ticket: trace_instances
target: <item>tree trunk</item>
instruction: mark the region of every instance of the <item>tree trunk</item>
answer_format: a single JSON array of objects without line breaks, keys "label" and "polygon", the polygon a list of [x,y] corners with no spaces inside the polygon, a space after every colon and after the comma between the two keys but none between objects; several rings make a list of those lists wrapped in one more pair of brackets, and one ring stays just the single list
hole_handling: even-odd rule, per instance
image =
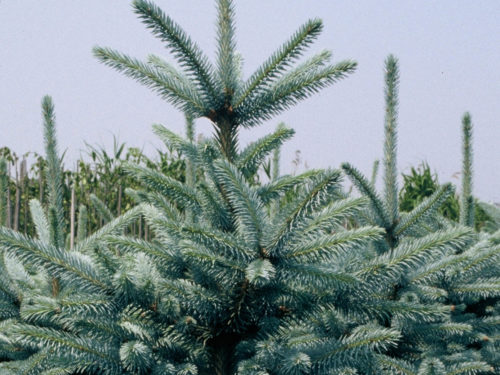
[{"label": "tree trunk", "polygon": [[122,187],[120,184],[118,192],[117,214],[119,216],[121,215],[122,197]]},{"label": "tree trunk", "polygon": [[138,225],[138,238],[142,238],[142,216],[139,216]]},{"label": "tree trunk", "polygon": [[226,117],[222,117],[215,121],[216,125],[215,127],[218,141],[221,150],[223,154],[227,160],[232,162],[236,155],[237,143],[237,127],[230,118]]},{"label": "tree trunk", "polygon": [[29,201],[28,196],[28,192],[25,197],[24,194],[28,189],[28,181],[27,166],[27,162],[24,158],[21,164],[21,172],[20,176],[21,188],[20,196],[22,201],[23,217],[23,230],[24,234],[27,234],[28,210],[28,203]]},{"label": "tree trunk", "polygon": [[234,363],[234,354],[236,346],[239,342],[241,338],[235,334],[222,334],[222,335],[215,337],[210,343],[211,350],[212,354],[212,358],[213,370],[216,375],[230,375],[235,372]]}]

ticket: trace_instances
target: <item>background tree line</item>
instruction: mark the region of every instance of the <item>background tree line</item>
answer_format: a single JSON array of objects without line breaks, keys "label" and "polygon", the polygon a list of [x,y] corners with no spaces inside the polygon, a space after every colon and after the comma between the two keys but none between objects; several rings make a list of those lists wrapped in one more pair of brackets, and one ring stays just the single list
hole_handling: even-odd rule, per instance
[{"label": "background tree line", "polygon": [[[129,147],[115,139],[112,151],[87,144],[85,152],[88,157],[79,159],[73,169],[67,168],[63,169],[63,200],[66,216],[66,223],[69,227],[71,215],[77,215],[81,204],[90,210],[87,223],[87,230],[92,233],[109,220],[98,205],[98,201],[104,202],[113,217],[125,212],[135,204],[132,198],[125,193],[126,188],[138,188],[137,181],[129,176],[122,168],[122,162],[133,162],[162,172],[182,182],[185,182],[185,160],[173,150],[157,150],[153,157],[146,156],[139,148]],[[0,158],[6,159],[9,185],[7,194],[5,226],[22,232],[29,235],[34,235],[34,225],[29,212],[29,201],[35,197],[43,204],[47,199],[44,189],[46,178],[44,171],[46,159],[33,151],[20,156],[14,151],[5,146],[0,149]],[[437,174],[432,172],[431,166],[424,162],[418,166],[410,167],[410,172],[401,174],[403,185],[399,192],[400,200],[400,209],[404,212],[409,212],[438,189],[439,185]],[[496,227],[494,205],[478,201],[475,207],[475,227],[478,231],[482,229],[493,231]],[[458,223],[460,210],[458,195],[453,195],[448,197],[439,210],[443,216]],[[143,236],[148,236],[147,224],[143,222],[133,223],[129,229],[133,233]],[[261,175],[267,179],[271,178],[272,170],[272,157],[261,166]],[[74,188],[75,203],[72,207],[72,192]],[[375,176],[378,168],[378,160],[374,164]]]},{"label": "background tree line", "polygon": [[[113,149],[109,152],[102,147],[95,147],[87,143],[85,153],[88,158],[80,158],[75,164],[75,168],[62,168],[63,188],[62,193],[65,216],[65,223],[69,228],[72,215],[77,216],[82,206],[88,208],[87,232],[92,233],[113,217],[118,216],[135,205],[131,197],[125,194],[125,188],[137,188],[137,182],[124,172],[122,162],[133,162],[167,174],[180,181],[185,179],[185,162],[171,150],[157,150],[153,157],[148,157],[138,148],[128,147],[114,139]],[[9,184],[4,195],[5,205],[5,226],[29,235],[35,235],[35,227],[30,214],[29,201],[37,198],[43,205],[47,204],[47,193],[46,158],[34,152],[30,152],[20,156],[8,147],[1,147],[0,156],[6,161],[6,169],[0,172]],[[130,225],[129,231],[145,238],[149,233],[146,225],[142,220]]]}]

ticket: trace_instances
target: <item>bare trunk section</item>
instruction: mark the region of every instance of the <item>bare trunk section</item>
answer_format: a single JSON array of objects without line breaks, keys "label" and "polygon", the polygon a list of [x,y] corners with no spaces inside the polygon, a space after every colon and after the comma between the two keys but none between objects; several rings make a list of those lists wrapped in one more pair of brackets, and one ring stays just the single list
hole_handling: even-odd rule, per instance
[{"label": "bare trunk section", "polygon": [[138,238],[142,238],[142,216],[140,216],[138,222]]},{"label": "bare trunk section", "polygon": [[122,197],[122,187],[120,184],[118,192],[117,214],[119,216],[121,215]]},{"label": "bare trunk section", "polygon": [[7,195],[7,199],[6,208],[7,209],[6,216],[6,222],[5,224],[7,228],[12,228],[12,206],[11,199],[10,184],[11,170],[10,165],[9,163],[8,172]]},{"label": "bare trunk section", "polygon": [[221,151],[228,161],[232,162],[236,154],[237,144],[237,127],[229,116],[223,116],[225,117],[220,117],[215,120],[215,125],[217,137]]},{"label": "bare trunk section", "polygon": [[24,158],[21,164],[20,179],[20,200],[21,198],[20,207],[21,210],[21,204],[22,204],[23,216],[23,230],[24,234],[27,234],[28,208],[28,202],[29,200],[27,196],[24,196],[25,191],[26,193],[28,183],[27,182],[28,177],[27,168],[27,162]]}]

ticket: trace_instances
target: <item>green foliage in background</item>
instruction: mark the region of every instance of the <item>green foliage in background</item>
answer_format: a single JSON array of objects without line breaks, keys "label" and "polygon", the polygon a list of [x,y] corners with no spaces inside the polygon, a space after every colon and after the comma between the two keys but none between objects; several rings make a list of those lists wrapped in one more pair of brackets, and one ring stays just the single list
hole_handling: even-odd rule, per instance
[{"label": "green foliage in background", "polygon": [[[128,176],[123,170],[122,166],[123,162],[132,162],[144,165],[167,174],[180,181],[184,181],[184,161],[169,150],[162,151],[158,150],[153,158],[147,157],[140,149],[132,147],[126,148],[126,144],[118,143],[115,138],[112,152],[108,153],[103,147],[98,147],[88,144],[84,152],[85,156],[78,160],[75,168],[62,168],[62,197],[65,227],[69,227],[70,223],[71,201],[71,189],[75,188],[76,206],[77,215],[79,205],[84,205],[89,211],[89,216],[86,227],[89,232],[97,230],[104,222],[92,203],[91,194],[95,194],[101,201],[105,202],[115,216],[130,209],[134,206],[134,201],[124,193],[125,188],[137,186],[136,181]],[[6,163],[5,172],[9,193],[4,195],[5,217],[3,223],[8,227],[16,229],[28,235],[35,236],[35,227],[30,215],[29,200],[37,198],[44,206],[48,204],[48,193],[45,187],[48,181],[45,171],[47,163],[45,156],[31,153],[19,156],[4,146],[0,151],[0,156]],[[138,224],[134,224],[131,230],[139,232]]]},{"label": "green foliage in background", "polygon": [[[400,201],[400,209],[405,212],[409,212],[425,199],[435,193],[439,186],[438,178],[436,174],[431,172],[431,168],[426,162],[417,167],[411,167],[409,174],[403,174],[403,186],[399,193]],[[446,218],[453,221],[458,222],[460,213],[460,205],[458,197],[454,195],[450,195],[437,211]],[[484,203],[475,202],[474,207],[474,226],[477,231],[483,230],[490,227],[494,221],[488,213],[483,207]]]}]

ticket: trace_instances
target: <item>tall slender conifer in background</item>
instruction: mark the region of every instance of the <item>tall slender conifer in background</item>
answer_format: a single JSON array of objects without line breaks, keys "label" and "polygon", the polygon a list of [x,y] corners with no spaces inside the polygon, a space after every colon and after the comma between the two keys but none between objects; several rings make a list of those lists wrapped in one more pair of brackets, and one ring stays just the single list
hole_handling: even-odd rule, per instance
[{"label": "tall slender conifer in background", "polygon": [[[64,223],[64,209],[62,205],[62,175],[61,160],[57,152],[57,145],[54,107],[50,96],[45,96],[42,101],[42,113],[46,155],[46,189],[48,193],[48,207],[44,208],[38,199],[33,199],[28,203],[36,231],[36,238],[32,238],[4,227],[0,226],[0,362],[7,361],[5,365],[0,364],[0,374],[17,374],[21,372],[32,375],[41,374],[44,369],[50,369],[50,374],[62,371],[56,362],[68,359],[60,352],[58,361],[41,352],[31,355],[38,350],[36,345],[23,343],[20,337],[26,335],[53,343],[64,338],[64,333],[57,333],[57,328],[66,333],[61,323],[53,319],[64,310],[63,306],[81,309],[96,301],[87,299],[89,290],[79,288],[75,296],[75,286],[85,284],[89,289],[104,285],[92,276],[92,257],[104,257],[101,247],[99,256],[94,252],[99,246],[99,241],[101,237],[123,229],[138,217],[138,208],[132,209],[120,218],[114,220],[88,237],[86,233],[86,208],[81,206],[78,222],[78,240],[73,250],[66,246],[67,227]],[[18,331],[17,340],[5,336],[14,326]],[[67,369],[76,367],[68,363],[61,365]],[[61,373],[71,373],[69,369]]]},{"label": "tall slender conifer in background", "polygon": [[460,200],[460,223],[470,227],[474,227],[474,199],[472,195],[472,175],[473,171],[472,162],[472,128],[471,117],[469,113],[465,113],[462,119],[462,171],[461,175],[462,181],[462,188]]},{"label": "tall slender conifer in background", "polygon": [[390,55],[386,60],[385,83],[385,130],[384,157],[383,161],[384,165],[384,170],[385,204],[389,214],[389,218],[391,222],[395,223],[399,216],[398,191],[398,185],[397,178],[398,174],[397,165],[397,122],[398,92],[399,76],[398,61],[394,56]]},{"label": "tall slender conifer in background", "polygon": [[[476,243],[470,222],[461,227],[442,219],[437,210],[453,192],[452,184],[442,185],[432,194],[407,213],[399,212],[397,196],[396,142],[397,60],[390,56],[386,61],[385,78],[386,109],[384,151],[384,199],[380,199],[373,184],[351,165],[344,163],[342,168],[362,194],[370,200],[370,209],[358,218],[359,223],[372,222],[382,226],[385,230],[385,241],[373,243],[374,248],[379,255],[370,261],[371,265],[361,271],[362,277],[369,282],[381,285],[379,293],[385,294],[385,302],[402,304],[394,310],[389,309],[383,319],[386,325],[400,330],[401,335],[395,348],[389,351],[390,355],[380,356],[374,360],[380,366],[379,373],[402,374],[470,374],[495,372],[493,364],[497,362],[497,344],[486,344],[479,338],[498,333],[495,317],[500,306],[496,302],[500,292],[498,281],[499,268],[495,260],[500,258],[500,246],[494,244],[497,234]],[[464,165],[467,172],[465,191],[470,193],[470,118],[466,115],[464,122]],[[402,312],[407,309],[413,310],[413,314],[422,314],[420,319]],[[470,346],[476,347],[477,351],[470,353]],[[483,276],[477,280],[477,272]],[[462,197],[467,203],[472,200]],[[480,336],[483,331],[489,335]]]},{"label": "tall slender conifer in background", "polygon": [[380,251],[386,251],[397,246],[400,237],[417,230],[418,225],[422,224],[435,213],[437,209],[453,191],[452,184],[446,184],[441,187],[431,196],[416,207],[409,213],[403,215],[399,212],[397,172],[397,116],[399,75],[398,60],[391,55],[385,60],[385,72],[384,76],[385,84],[385,107],[383,171],[384,175],[384,193],[383,200],[377,193],[374,184],[374,177],[379,164],[374,165],[371,181],[362,175],[359,171],[348,163],[341,165],[344,171],[362,194],[369,198],[372,208],[369,221],[381,226],[386,230],[385,241],[387,246]]},{"label": "tall slender conifer in background", "polygon": [[58,155],[57,140],[56,135],[54,107],[50,96],[45,96],[42,101],[42,114],[44,122],[44,129],[45,151],[47,160],[46,167],[46,172],[48,188],[48,198],[49,220],[51,224],[51,234],[54,246],[60,248],[64,248],[65,239],[64,236],[66,226],[64,217],[63,200],[62,168],[60,159]]}]

